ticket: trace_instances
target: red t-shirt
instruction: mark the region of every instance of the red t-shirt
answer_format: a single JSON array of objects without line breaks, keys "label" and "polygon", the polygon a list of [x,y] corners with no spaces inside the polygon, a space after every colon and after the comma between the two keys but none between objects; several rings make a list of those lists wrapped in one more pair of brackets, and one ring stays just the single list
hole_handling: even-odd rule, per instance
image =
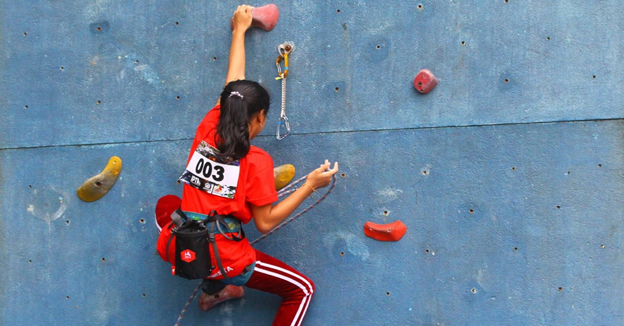
[{"label": "red t-shirt", "polygon": [[[207,214],[214,210],[220,215],[231,215],[239,219],[242,223],[246,224],[253,218],[249,205],[262,206],[278,201],[273,172],[274,165],[271,156],[263,150],[255,146],[251,146],[248,154],[240,160],[240,172],[236,192],[233,199],[226,198],[206,193],[187,184],[184,184],[181,208],[183,211]],[[231,277],[239,275],[247,265],[256,261],[255,252],[246,238],[238,243],[227,239],[217,233],[216,240],[221,260],[226,273]],[[199,125],[193,142],[187,163],[191,158],[197,146],[202,140],[215,147],[215,133],[220,114],[220,106],[218,105],[209,111]],[[219,270],[215,268],[212,275],[208,278],[215,279],[224,279]],[[211,249],[213,266],[217,266],[214,255]]]}]

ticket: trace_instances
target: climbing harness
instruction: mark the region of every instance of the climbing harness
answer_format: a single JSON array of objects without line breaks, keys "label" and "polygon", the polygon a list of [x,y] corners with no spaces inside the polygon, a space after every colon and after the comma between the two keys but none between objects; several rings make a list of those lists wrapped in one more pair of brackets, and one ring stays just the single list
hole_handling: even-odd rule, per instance
[{"label": "climbing harness", "polygon": [[[260,241],[264,239],[289,223],[295,220],[326,199],[328,195],[332,192],[335,187],[336,181],[335,174],[332,178],[332,182],[329,188],[325,194],[315,202],[306,208],[295,215],[286,220],[277,226],[267,233],[254,240],[249,244],[253,245]],[[188,309],[188,308],[197,295],[201,287],[203,282],[200,282],[191,295],[188,300],[180,314],[174,326],[179,326],[184,314]],[[306,180],[307,176],[304,176],[293,182],[287,186],[278,191],[278,197],[282,197],[296,191],[295,185],[296,185]]]},{"label": "climbing harness", "polygon": [[[284,139],[290,132],[290,127],[288,119],[286,115],[286,79],[288,75],[289,65],[288,56],[293,52],[295,48],[294,43],[290,42],[286,42],[279,45],[278,50],[279,55],[277,58],[275,63],[278,71],[278,77],[276,77],[276,81],[281,79],[282,83],[281,113],[278,122],[276,136],[278,140]],[[282,73],[280,62],[284,60],[284,70]],[[286,133],[282,133],[282,127],[286,128]]]}]

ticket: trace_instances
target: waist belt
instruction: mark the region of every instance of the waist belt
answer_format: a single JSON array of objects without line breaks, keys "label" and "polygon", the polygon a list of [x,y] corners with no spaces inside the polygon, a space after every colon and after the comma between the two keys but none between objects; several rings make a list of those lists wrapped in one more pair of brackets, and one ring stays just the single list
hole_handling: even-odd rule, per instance
[{"label": "waist belt", "polygon": [[[227,215],[213,215],[216,216],[220,216],[222,221],[226,223],[224,224],[220,223],[221,228],[218,230],[224,233],[238,233],[242,228],[241,222],[237,218]],[[183,211],[187,218],[188,218],[200,221],[205,221],[203,220],[209,221],[209,215],[192,212]]]}]

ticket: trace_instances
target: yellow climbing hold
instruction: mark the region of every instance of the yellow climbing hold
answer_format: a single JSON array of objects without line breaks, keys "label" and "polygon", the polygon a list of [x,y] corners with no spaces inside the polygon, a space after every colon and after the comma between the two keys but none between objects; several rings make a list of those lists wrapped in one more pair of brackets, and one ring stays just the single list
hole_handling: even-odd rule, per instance
[{"label": "yellow climbing hold", "polygon": [[92,177],[83,183],[83,185],[78,188],[77,193],[79,198],[87,202],[92,202],[97,200],[104,196],[113,186],[116,182],[122,169],[122,160],[116,156],[112,156],[104,170],[99,174]]},{"label": "yellow climbing hold", "polygon": [[274,168],[275,185],[275,189],[278,191],[283,188],[289,183],[291,182],[294,177],[295,173],[295,167],[289,164],[285,164]]}]

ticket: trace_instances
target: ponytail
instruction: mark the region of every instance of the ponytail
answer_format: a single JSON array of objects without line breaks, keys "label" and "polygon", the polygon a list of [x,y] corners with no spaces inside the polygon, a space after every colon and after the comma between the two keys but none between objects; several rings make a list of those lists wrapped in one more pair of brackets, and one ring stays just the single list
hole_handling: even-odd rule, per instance
[{"label": "ponytail", "polygon": [[220,104],[221,108],[220,116],[215,137],[215,142],[220,153],[225,156],[228,156],[236,160],[243,158],[249,152],[250,146],[249,121],[263,110],[267,114],[270,103],[270,97],[267,91],[256,82],[244,80],[240,80],[228,83],[221,94]]}]

